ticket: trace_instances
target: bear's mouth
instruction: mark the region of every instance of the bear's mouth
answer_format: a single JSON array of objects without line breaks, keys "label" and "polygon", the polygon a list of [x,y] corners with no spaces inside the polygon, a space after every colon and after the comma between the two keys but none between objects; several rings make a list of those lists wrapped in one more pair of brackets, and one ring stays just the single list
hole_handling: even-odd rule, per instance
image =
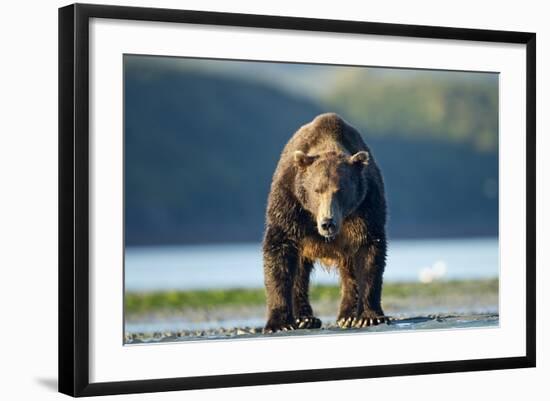
[{"label": "bear's mouth", "polygon": [[334,240],[336,236],[336,233],[326,234],[321,234],[323,233],[319,234],[322,236],[325,241],[326,242],[330,242]]},{"label": "bear's mouth", "polygon": [[336,220],[332,217],[326,217],[321,219],[318,219],[317,224],[317,230],[320,235],[324,238],[326,242],[331,241],[335,238],[339,231],[339,225]]}]

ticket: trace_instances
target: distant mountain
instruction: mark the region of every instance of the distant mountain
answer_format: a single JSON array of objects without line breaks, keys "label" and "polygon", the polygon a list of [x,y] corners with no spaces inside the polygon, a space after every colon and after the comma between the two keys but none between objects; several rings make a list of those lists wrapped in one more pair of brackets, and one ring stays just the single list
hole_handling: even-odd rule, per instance
[{"label": "distant mountain", "polygon": [[389,138],[432,139],[447,142],[468,144],[481,151],[496,151],[498,146],[498,113],[499,75],[495,73],[354,66],[206,59],[148,56],[127,56],[128,64],[139,66],[150,73],[161,70],[184,74],[198,71],[229,79],[245,80],[278,89],[292,96],[306,99],[322,108],[336,111],[363,130],[368,130],[370,136]]},{"label": "distant mountain", "polygon": [[[129,59],[125,61],[125,236],[127,245],[244,241],[261,241],[266,203],[272,174],[284,145],[297,128],[321,112],[331,111],[308,98],[297,96],[266,83],[221,75],[211,71],[179,70],[158,64],[136,63]],[[498,160],[496,151],[479,152],[467,144],[441,141],[430,138],[408,138],[401,135],[381,136],[365,130],[365,138],[373,150],[385,177],[390,210],[389,232],[392,237],[495,235],[498,231]]]}]

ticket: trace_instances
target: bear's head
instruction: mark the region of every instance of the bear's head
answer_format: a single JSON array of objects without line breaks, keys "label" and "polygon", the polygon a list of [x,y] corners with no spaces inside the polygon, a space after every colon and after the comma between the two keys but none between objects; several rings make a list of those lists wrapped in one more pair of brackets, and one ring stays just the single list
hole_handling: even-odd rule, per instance
[{"label": "bear's head", "polygon": [[346,154],[334,152],[328,152],[315,155],[309,155],[301,151],[295,151],[294,156],[294,162],[297,168],[296,179],[296,195],[303,207],[314,216],[319,234],[328,240],[332,240],[339,232],[344,220],[358,208],[365,198],[368,189],[365,169],[369,162],[369,154],[365,151],[361,151],[351,156]]}]

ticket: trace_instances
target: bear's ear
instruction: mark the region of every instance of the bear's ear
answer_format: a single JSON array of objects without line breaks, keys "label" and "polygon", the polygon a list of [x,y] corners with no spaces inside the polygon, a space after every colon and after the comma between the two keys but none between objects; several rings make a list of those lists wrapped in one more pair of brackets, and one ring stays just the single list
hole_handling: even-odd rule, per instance
[{"label": "bear's ear", "polygon": [[366,151],[360,151],[350,157],[350,162],[353,164],[359,164],[368,165],[370,157],[369,158],[369,153]]},{"label": "bear's ear", "polygon": [[315,161],[316,157],[317,156],[312,156],[308,155],[303,152],[298,150],[299,151],[295,151],[294,156],[294,160],[296,164],[300,167],[306,167],[310,165]]}]

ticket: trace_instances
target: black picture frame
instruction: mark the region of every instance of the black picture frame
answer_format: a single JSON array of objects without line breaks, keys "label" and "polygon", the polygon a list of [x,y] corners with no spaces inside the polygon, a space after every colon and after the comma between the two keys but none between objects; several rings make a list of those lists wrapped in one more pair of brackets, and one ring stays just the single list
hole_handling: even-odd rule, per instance
[{"label": "black picture frame", "polygon": [[[536,72],[536,33],[393,24],[212,12],[115,6],[74,4],[59,9],[59,312],[59,391],[72,396],[85,396],[227,387],[395,376],[535,367],[536,362],[535,248],[536,238],[535,170]],[[89,83],[88,76],[89,46],[89,22],[91,18],[152,21],[213,25],[395,36],[526,44],[526,149],[527,155],[526,180],[526,254],[526,355],[519,357],[452,361],[259,373],[94,383],[89,382],[89,248],[89,132]]]}]

